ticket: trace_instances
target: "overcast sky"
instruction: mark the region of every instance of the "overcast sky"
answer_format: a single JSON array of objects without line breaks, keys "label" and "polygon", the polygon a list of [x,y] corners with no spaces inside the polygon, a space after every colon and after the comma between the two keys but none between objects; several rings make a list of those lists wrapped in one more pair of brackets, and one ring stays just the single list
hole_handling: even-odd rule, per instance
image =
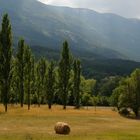
[{"label": "overcast sky", "polygon": [[125,17],[132,18],[139,18],[140,20],[140,0],[38,0],[47,4],[52,5],[61,6],[65,6],[79,8],[85,8],[92,9],[99,12],[106,13],[114,13]]}]

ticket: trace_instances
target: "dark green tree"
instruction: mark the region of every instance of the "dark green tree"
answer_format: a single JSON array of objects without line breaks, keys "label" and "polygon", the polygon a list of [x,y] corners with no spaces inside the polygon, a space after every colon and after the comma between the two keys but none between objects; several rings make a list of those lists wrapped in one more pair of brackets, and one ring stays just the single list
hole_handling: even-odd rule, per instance
[{"label": "dark green tree", "polygon": [[7,112],[8,97],[10,89],[10,84],[12,75],[11,74],[12,66],[11,68],[12,52],[12,34],[10,21],[8,15],[9,14],[5,14],[3,17],[2,22],[2,27],[0,33],[0,49],[1,53],[0,58],[1,56],[0,61],[1,61],[0,64],[1,65],[0,72],[1,82],[1,86],[2,100],[5,107],[5,112]]},{"label": "dark green tree", "polygon": [[0,43],[0,102],[2,102],[2,76],[3,78],[2,71],[2,60],[3,62],[2,50],[1,41]]},{"label": "dark green tree", "polygon": [[134,88],[133,93],[135,95],[133,95],[135,99],[134,100],[133,110],[136,116],[139,116],[140,104],[140,69],[137,69],[131,74],[132,86]]},{"label": "dark green tree", "polygon": [[16,71],[17,69],[17,76],[19,80],[19,87],[20,101],[21,107],[23,107],[24,101],[24,82],[25,74],[24,76],[25,72],[24,73],[25,69],[25,47],[26,47],[25,43],[23,39],[20,39],[18,43],[18,48],[16,57],[17,61],[16,67],[17,67]]},{"label": "dark green tree", "polygon": [[96,112],[96,107],[99,101],[98,102],[98,97],[97,96],[93,96],[92,99],[92,103],[94,106]]},{"label": "dark green tree", "polygon": [[58,74],[59,87],[59,91],[61,98],[62,103],[63,105],[63,109],[66,109],[68,99],[69,87],[70,72],[71,70],[71,61],[69,49],[67,41],[66,40],[63,44],[63,48],[60,61],[59,63]]},{"label": "dark green tree", "polygon": [[18,104],[19,100],[19,98],[20,94],[19,96],[20,90],[19,92],[20,89],[19,78],[17,74],[17,70],[18,66],[17,64],[17,60],[18,59],[14,58],[12,60],[13,69],[12,67],[12,76],[10,90],[9,101],[10,103],[14,103]]},{"label": "dark green tree", "polygon": [[38,62],[36,66],[36,91],[38,98],[37,96],[38,100],[38,106],[40,106],[41,101],[44,97],[44,93],[45,83],[45,76],[47,67],[47,63],[45,58],[41,58]]},{"label": "dark green tree", "polygon": [[32,55],[32,53],[29,47],[30,46],[26,46],[25,51],[25,64],[26,62],[25,69],[25,82],[24,80],[25,85],[25,89],[27,96],[26,95],[27,98],[28,110],[30,110],[31,98],[31,90],[32,76],[32,65],[33,67],[32,63],[34,58]]},{"label": "dark green tree", "polygon": [[131,109],[134,113],[136,117],[139,116],[140,106],[140,69],[136,69],[131,75],[130,77],[124,78],[120,81],[119,86],[114,90],[110,100],[111,101],[111,105],[113,105],[117,107],[120,112],[122,111],[120,110],[129,110]]},{"label": "dark green tree", "polygon": [[90,105],[90,103],[92,96],[90,94],[86,93],[85,92],[82,96],[82,104],[83,106],[87,106],[87,110],[88,109],[88,105]]},{"label": "dark green tree", "polygon": [[52,60],[49,65],[46,77],[46,83],[45,81],[46,85],[45,83],[46,87],[45,85],[46,89],[46,95],[48,106],[48,107],[50,110],[53,102],[55,89],[55,74],[54,67],[54,63]]},{"label": "dark green tree", "polygon": [[[31,65],[31,97],[32,95],[31,101],[32,101],[34,96],[35,96],[36,87],[36,83],[35,85],[36,82],[35,79],[36,81],[35,76],[36,76],[35,73],[35,58],[32,54]],[[31,102],[31,103],[32,103],[33,102]]]},{"label": "dark green tree", "polygon": [[131,75],[130,77],[125,79],[124,83],[123,83],[119,86],[123,86],[123,92],[121,92],[119,99],[119,108],[131,108],[135,114],[137,118],[139,116],[140,104],[140,69],[136,69]]},{"label": "dark green tree", "polygon": [[115,88],[113,91],[112,95],[110,97],[109,102],[110,100],[110,105],[114,107],[117,107],[118,111],[119,109],[118,103],[119,101],[119,97],[122,92],[125,91],[123,86],[122,86]]},{"label": "dark green tree", "polygon": [[108,97],[112,95],[113,90],[119,85],[120,77],[116,76],[109,76],[111,77],[107,77],[101,80],[100,86],[99,93],[101,96],[108,96]]},{"label": "dark green tree", "polygon": [[75,60],[74,63],[73,69],[74,73],[74,79],[73,92],[75,100],[74,103],[75,101],[75,108],[78,109],[80,108],[80,85],[81,79],[80,81],[81,71],[81,65],[79,60]]}]

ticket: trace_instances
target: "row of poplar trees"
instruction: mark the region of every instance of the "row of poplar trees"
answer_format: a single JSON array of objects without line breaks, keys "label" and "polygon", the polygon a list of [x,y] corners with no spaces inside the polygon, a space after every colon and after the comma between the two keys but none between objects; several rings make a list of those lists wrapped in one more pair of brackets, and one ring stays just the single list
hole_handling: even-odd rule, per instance
[{"label": "row of poplar trees", "polygon": [[62,106],[63,104],[63,109],[66,109],[70,92],[72,93],[75,107],[78,108],[80,107],[80,85],[81,65],[79,60],[73,58],[69,50],[67,41],[64,42],[60,60],[58,64],[53,61],[49,62],[44,58],[40,58],[37,62],[29,46],[25,43],[24,39],[19,39],[16,52],[15,54],[12,47],[13,46],[12,41],[12,31],[10,21],[8,15],[9,14],[5,14],[2,19],[0,34],[0,95],[1,95],[0,99],[3,104],[5,108],[5,112],[7,112],[7,107],[8,103],[20,103],[21,107],[23,107],[24,103],[28,103],[28,109],[30,109],[31,103],[38,103],[39,107],[43,100],[47,100],[46,101],[50,110],[53,103],[55,97],[56,98],[60,99]]}]

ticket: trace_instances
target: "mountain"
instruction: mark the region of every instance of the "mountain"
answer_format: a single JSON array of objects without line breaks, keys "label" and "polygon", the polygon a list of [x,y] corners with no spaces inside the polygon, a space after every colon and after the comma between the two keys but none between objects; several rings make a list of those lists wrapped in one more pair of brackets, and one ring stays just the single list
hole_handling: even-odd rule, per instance
[{"label": "mountain", "polygon": [[9,0],[11,1],[0,0],[0,14],[3,14],[4,12],[8,12],[11,18],[12,22],[15,42],[17,42],[17,39],[22,35],[30,45],[36,45],[43,46],[48,48],[52,48],[59,49],[63,41],[64,40],[68,40],[72,49],[75,50],[85,50],[83,51],[93,52],[93,55],[103,56],[109,58],[117,58],[130,59],[140,61],[140,54],[139,56],[140,49],[140,21],[135,19],[128,19],[112,14],[101,14],[91,10],[83,9],[77,9],[65,7],[61,7],[49,6],[41,3],[35,0]]},{"label": "mountain", "polygon": [[[136,68],[140,66],[140,62],[129,61],[132,60],[140,61],[140,21],[136,19],[128,19],[112,14],[104,14],[98,13],[94,11],[86,9],[80,9],[64,7],[59,7],[47,5],[41,3],[36,0],[9,0],[8,2],[5,0],[0,0],[0,15],[6,12],[8,13],[11,19],[12,27],[13,31],[14,45],[16,48],[19,37],[24,37],[27,43],[30,45],[36,56],[44,56],[49,59],[53,59],[58,60],[59,56],[60,49],[64,40],[68,40],[71,49],[74,55],[75,56],[80,58],[82,62],[83,68],[83,74],[88,77],[95,77],[99,79],[111,75],[126,75]],[[123,60],[128,59],[130,60]]]},{"label": "mountain", "polygon": [[[137,62],[128,60],[116,59],[100,58],[95,55],[94,57],[92,56],[93,54],[89,52],[84,53],[84,51],[75,51],[73,52],[74,56],[75,56],[80,58],[82,66],[82,74],[87,78],[94,78],[98,80],[102,79],[109,76],[114,76],[118,75],[123,76],[128,76],[131,72],[137,68],[140,68],[140,62]],[[39,57],[43,56],[50,60],[54,59],[54,60],[58,61],[60,57],[60,50],[52,49],[44,47],[38,46],[32,46],[31,48],[36,56],[36,58],[41,58]],[[93,58],[96,57],[96,59]]]}]

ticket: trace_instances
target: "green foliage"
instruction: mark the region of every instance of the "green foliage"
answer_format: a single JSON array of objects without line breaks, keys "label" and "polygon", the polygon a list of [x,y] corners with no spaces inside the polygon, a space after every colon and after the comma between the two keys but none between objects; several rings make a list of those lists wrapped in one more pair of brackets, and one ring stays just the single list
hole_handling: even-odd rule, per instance
[{"label": "green foliage", "polygon": [[98,95],[97,97],[98,99],[98,105],[101,106],[109,106],[109,97],[105,96]]},{"label": "green foliage", "polygon": [[126,108],[121,108],[119,111],[120,114],[126,116],[128,116],[130,113],[128,109]]},{"label": "green foliage", "polygon": [[118,103],[119,101],[119,97],[121,93],[122,91],[123,93],[123,87],[122,86],[120,87],[116,87],[118,88],[114,89],[112,94],[110,98],[110,105],[116,107],[117,107],[118,111],[119,109]]},{"label": "green foliage", "polygon": [[112,76],[118,76],[116,75],[122,76],[126,76],[128,75],[137,68],[140,68],[140,64],[139,62],[129,61],[131,60],[114,59],[104,59],[106,58],[102,59],[103,58],[97,59],[88,59],[91,57],[87,54],[88,55],[84,58],[80,57],[81,61],[82,59],[83,74],[86,78],[90,78],[93,77],[98,80],[104,79],[104,78]]},{"label": "green foliage", "polygon": [[76,60],[75,59],[73,68],[74,72],[74,80],[73,91],[74,97],[75,101],[74,99],[75,108],[79,109],[80,105],[80,90],[81,76],[80,78],[81,74],[81,65],[79,60]]},{"label": "green foliage", "polygon": [[48,67],[47,73],[45,77],[46,77],[45,82],[46,97],[48,105],[48,108],[51,109],[51,106],[53,102],[55,90],[55,74],[54,67],[54,63],[55,62],[51,61]]},{"label": "green foliage", "polygon": [[71,64],[69,49],[67,41],[66,40],[63,44],[63,48],[60,61],[59,64],[58,72],[59,84],[59,92],[61,95],[61,100],[63,105],[63,109],[66,109],[66,107],[68,100],[69,87],[70,81],[69,83],[70,78]]},{"label": "green foliage", "polygon": [[2,100],[5,107],[5,112],[7,112],[7,108],[8,98],[10,90],[11,79],[12,75],[11,71],[12,71],[11,63],[12,57],[12,34],[10,21],[8,15],[9,14],[5,14],[3,17],[2,22],[2,28],[0,32],[0,58],[1,56],[0,61],[1,59],[0,70],[1,86],[1,88]]},{"label": "green foliage", "polygon": [[99,100],[98,96],[93,96],[92,98],[92,102],[95,107],[98,105],[99,101]]},{"label": "green foliage", "polygon": [[100,90],[99,88],[99,94],[102,96],[109,96],[107,97],[111,96],[112,93],[115,88],[119,85],[120,77],[116,76],[111,76],[113,77],[108,77],[103,79],[102,81],[101,79],[100,88],[99,86]]},{"label": "green foliage", "polygon": [[82,105],[85,106],[91,105],[91,100],[92,96],[88,93],[84,93],[82,96]]},{"label": "green foliage", "polygon": [[[126,78],[121,81],[119,87],[115,89],[113,94],[111,98],[112,98],[113,104],[117,106],[119,109],[124,108],[129,109],[127,108],[133,109],[131,110],[135,113],[136,117],[139,115],[140,105],[140,69],[136,69],[131,75],[131,76]],[[118,104],[117,102],[118,100]]]},{"label": "green foliage", "polygon": [[13,57],[12,62],[12,67],[13,65],[12,72],[12,76],[10,88],[9,103],[16,103],[17,104],[18,103],[20,98],[20,93],[19,95],[20,91],[20,83],[19,85],[20,81],[19,76],[17,72],[18,65],[17,64],[17,59]]},{"label": "green foliage", "polygon": [[24,101],[24,92],[25,88],[24,90],[25,86],[24,88],[25,73],[25,68],[26,64],[25,57],[25,51],[26,47],[25,43],[23,39],[20,39],[18,43],[18,47],[16,57],[16,66],[15,64],[16,69],[14,70],[18,73],[14,76],[17,76],[17,79],[18,83],[16,84],[20,84],[17,86],[19,87],[20,101],[21,107],[23,107]]},{"label": "green foliage", "polygon": [[35,74],[36,72],[36,77],[35,82],[36,80],[35,86],[36,84],[36,95],[37,93],[38,106],[40,106],[40,103],[43,102],[43,101],[45,97],[44,95],[45,91],[45,79],[47,67],[47,62],[45,58],[41,58],[37,63],[36,65],[36,69],[35,72],[36,70]]},{"label": "green foliage", "polygon": [[81,86],[82,92],[85,92],[91,95],[95,94],[94,93],[94,89],[96,84],[96,80],[94,79],[86,79],[83,77],[82,76],[81,82]]},{"label": "green foliage", "polygon": [[30,46],[26,46],[25,51],[25,64],[26,62],[25,69],[25,82],[24,80],[25,84],[25,92],[27,93],[26,98],[28,105],[28,110],[30,110],[31,98],[31,92],[32,88],[31,90],[32,84],[32,74],[33,64],[34,58],[29,47]]}]

